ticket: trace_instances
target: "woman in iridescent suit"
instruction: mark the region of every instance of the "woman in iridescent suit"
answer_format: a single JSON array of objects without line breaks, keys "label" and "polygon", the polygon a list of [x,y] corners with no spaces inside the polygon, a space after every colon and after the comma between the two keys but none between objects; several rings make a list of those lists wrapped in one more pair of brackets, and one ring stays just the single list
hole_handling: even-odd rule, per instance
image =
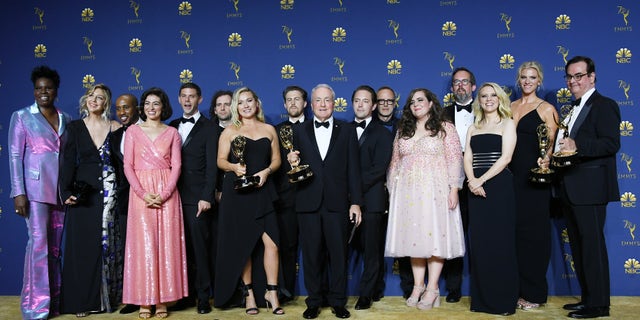
[{"label": "woman in iridescent suit", "polygon": [[60,243],[64,217],[64,211],[59,199],[57,186],[58,176],[58,157],[60,149],[60,138],[70,117],[54,106],[60,82],[60,78],[57,72],[44,65],[32,69],[31,80],[34,86],[35,103],[12,113],[8,136],[10,155],[11,196],[14,200],[15,212],[26,219],[29,239],[27,243],[24,266],[23,287],[21,294],[21,310],[24,319],[46,319],[57,314],[60,290]]}]

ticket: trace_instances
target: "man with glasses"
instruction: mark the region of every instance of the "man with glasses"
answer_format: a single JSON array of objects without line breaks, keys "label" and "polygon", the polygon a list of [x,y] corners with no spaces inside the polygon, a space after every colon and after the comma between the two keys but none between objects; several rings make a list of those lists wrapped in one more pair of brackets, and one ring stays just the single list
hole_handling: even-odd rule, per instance
[{"label": "man with glasses", "polygon": [[[473,124],[474,116],[472,111],[473,93],[476,89],[476,80],[474,74],[468,69],[464,67],[458,67],[452,72],[451,87],[451,92],[453,92],[455,103],[445,108],[444,111],[446,118],[453,122],[461,142],[462,152],[464,152],[467,129]],[[461,288],[463,268],[463,257],[445,260],[443,272],[446,282],[446,286],[448,293],[446,301],[450,303],[455,303],[460,301],[461,297]],[[459,192],[459,202],[465,235],[468,229],[468,200],[467,202],[468,187],[465,182]]]},{"label": "man with glasses", "polygon": [[[580,302],[564,305],[564,309],[572,311],[567,315],[572,318],[592,318],[609,316],[610,296],[610,284],[608,258],[604,232],[607,203],[619,200],[619,189],[617,179],[616,154],[620,147],[619,125],[621,118],[619,107],[615,101],[600,94],[595,88],[596,77],[595,64],[589,57],[577,56],[568,61],[565,67],[565,79],[568,87],[576,100],[570,118],[565,120],[569,133],[568,138],[559,138],[554,151],[569,152],[577,152],[579,159],[578,163],[565,168],[559,168],[559,180],[556,192],[561,200],[569,237],[575,269],[582,293]],[[559,131],[557,137],[563,137],[564,130]]]},{"label": "man with glasses", "polygon": [[377,91],[377,107],[374,112],[375,117],[378,121],[395,135],[396,125],[398,120],[395,116],[395,112],[397,104],[396,99],[396,95],[393,89],[387,86],[382,86]]}]

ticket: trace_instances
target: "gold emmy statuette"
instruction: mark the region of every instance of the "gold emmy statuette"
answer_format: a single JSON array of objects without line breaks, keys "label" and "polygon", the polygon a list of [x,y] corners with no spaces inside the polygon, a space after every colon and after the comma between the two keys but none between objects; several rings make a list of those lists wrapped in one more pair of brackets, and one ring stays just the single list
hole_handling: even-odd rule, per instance
[{"label": "gold emmy statuette", "polygon": [[[558,151],[553,153],[552,158],[551,165],[558,168],[567,167],[572,165],[576,163],[577,157],[577,152],[575,151],[570,152],[562,151]],[[563,119],[560,123],[557,123],[558,127],[563,130],[563,138],[569,137],[569,130],[568,126],[574,107],[570,105],[565,105],[561,107],[560,113]]]},{"label": "gold emmy statuette", "polygon": [[[246,166],[244,158],[244,154],[246,143],[246,137],[240,135],[235,137],[232,141],[231,146],[231,150],[235,157],[238,158],[238,163],[242,166]],[[238,177],[234,182],[234,189],[244,189],[255,186],[259,184],[259,176],[249,176],[243,175]]]},{"label": "gold emmy statuette", "polygon": [[[541,158],[545,157],[550,147],[549,131],[547,126],[544,122],[537,127],[537,132],[538,144]],[[551,183],[551,177],[554,171],[548,168],[544,168],[540,167],[530,169],[529,180],[536,183]]]},{"label": "gold emmy statuette", "polygon": [[[310,165],[302,164],[295,165],[291,164],[292,169],[287,172],[289,182],[294,183],[302,181],[307,179],[314,175],[309,166]],[[279,136],[283,147],[291,152],[292,152],[294,148],[293,143],[293,130],[291,125],[284,125],[279,131]]]}]

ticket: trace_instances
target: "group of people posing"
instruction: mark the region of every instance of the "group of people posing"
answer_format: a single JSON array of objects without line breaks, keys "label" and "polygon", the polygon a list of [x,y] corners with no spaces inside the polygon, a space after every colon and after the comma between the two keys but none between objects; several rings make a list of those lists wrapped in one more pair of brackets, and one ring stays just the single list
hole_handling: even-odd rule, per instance
[{"label": "group of people posing", "polygon": [[[536,62],[523,62],[515,79],[521,96],[512,102],[499,84],[488,82],[477,86],[474,74],[464,66],[453,71],[450,85],[456,103],[444,108],[435,93],[422,87],[411,90],[398,119],[396,115],[397,96],[391,87],[358,86],[351,95],[355,120],[347,122],[334,118],[335,91],[324,83],[313,87],[309,101],[305,89],[291,85],[282,92],[288,119],[274,127],[265,122],[263,105],[256,92],[248,88],[216,92],[211,101],[210,120],[198,111],[203,99],[199,85],[185,82],[177,92],[183,115],[166,124],[173,112],[169,97],[160,87],[146,90],[139,99],[127,93],[115,99],[117,121],[111,119],[111,90],[103,84],[91,86],[80,100],[80,120],[75,120],[54,106],[60,82],[57,72],[43,65],[32,71],[35,103],[12,114],[9,132],[11,184],[16,213],[26,218],[29,236],[26,251],[21,307],[24,319],[45,319],[62,312],[84,317],[96,312],[113,312],[123,302],[121,313],[138,311],[139,318],[166,318],[171,311],[195,306],[198,314],[210,313],[212,301],[216,308],[244,307],[247,314],[256,315],[265,304],[274,315],[284,315],[283,305],[294,298],[299,248],[302,254],[304,285],[308,294],[303,318],[317,319],[322,307],[330,307],[337,318],[347,318],[347,273],[350,247],[361,253],[364,266],[355,310],[365,310],[384,296],[385,257],[397,258],[406,306],[427,310],[440,305],[439,278],[444,274],[448,303],[460,302],[464,255],[469,258],[471,311],[507,315],[544,306],[548,293],[546,277],[551,251],[550,203],[553,196],[559,199],[566,220],[577,277],[583,293],[579,302],[563,306],[574,319],[609,316],[609,272],[604,230],[607,202],[618,200],[615,155],[621,145],[618,130],[621,115],[616,103],[595,91],[595,64],[589,57],[577,56],[567,62],[565,80],[576,101],[571,113],[562,119],[554,107],[537,96],[543,81],[542,67]],[[577,154],[578,161],[567,167],[554,168],[553,184],[532,182],[529,178],[531,168],[550,168],[554,152]],[[541,149],[541,127],[549,147]],[[305,167],[310,171],[302,177],[297,169]]]}]

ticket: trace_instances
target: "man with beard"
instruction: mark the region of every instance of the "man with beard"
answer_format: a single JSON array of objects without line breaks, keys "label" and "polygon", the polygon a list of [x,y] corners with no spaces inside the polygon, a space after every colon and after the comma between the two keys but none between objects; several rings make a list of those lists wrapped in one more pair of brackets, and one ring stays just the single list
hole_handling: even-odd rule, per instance
[{"label": "man with beard", "polygon": [[230,109],[233,92],[225,90],[220,90],[215,93],[212,99],[210,108],[209,113],[210,117],[213,122],[218,124],[221,129],[220,131],[226,127],[227,125],[231,123],[231,109]]}]

